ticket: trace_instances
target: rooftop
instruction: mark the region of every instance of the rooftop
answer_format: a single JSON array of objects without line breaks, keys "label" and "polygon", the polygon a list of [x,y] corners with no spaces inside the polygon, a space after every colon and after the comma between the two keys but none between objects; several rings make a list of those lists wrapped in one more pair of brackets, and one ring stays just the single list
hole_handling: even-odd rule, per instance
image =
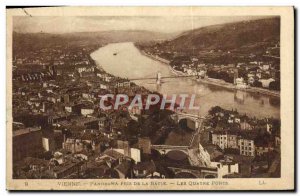
[{"label": "rooftop", "polygon": [[29,127],[27,128],[21,129],[13,131],[13,137],[22,135],[27,134],[33,132],[41,131],[41,127]]}]

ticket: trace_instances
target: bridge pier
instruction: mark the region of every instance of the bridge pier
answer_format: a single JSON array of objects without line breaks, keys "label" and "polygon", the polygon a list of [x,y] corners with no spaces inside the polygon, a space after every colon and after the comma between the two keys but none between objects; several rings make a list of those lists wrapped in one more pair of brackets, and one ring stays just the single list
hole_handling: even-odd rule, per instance
[{"label": "bridge pier", "polygon": [[162,77],[160,72],[158,72],[157,75],[156,80],[156,82],[159,86],[161,83],[161,79]]}]

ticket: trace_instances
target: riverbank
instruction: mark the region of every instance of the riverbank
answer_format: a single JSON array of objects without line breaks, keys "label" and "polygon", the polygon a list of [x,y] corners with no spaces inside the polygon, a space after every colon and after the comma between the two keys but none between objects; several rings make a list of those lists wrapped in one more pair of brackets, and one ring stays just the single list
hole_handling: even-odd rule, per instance
[{"label": "riverbank", "polygon": [[157,56],[150,55],[145,52],[140,50],[143,55],[148,57],[152,59],[163,63],[169,65],[170,61]]},{"label": "riverbank", "polygon": [[[225,81],[219,79],[209,78],[204,78],[202,79],[195,79],[198,80],[196,81],[201,83],[213,85],[226,88],[228,89],[237,90],[254,93],[257,93],[272,96],[279,98],[280,98],[280,92],[276,91],[272,91],[268,89],[266,89],[255,87],[241,88],[237,88],[237,86],[233,84],[225,82]],[[180,76],[188,76],[188,74],[182,72],[174,69],[172,67],[169,63],[170,61],[163,59],[160,57],[155,56],[151,55],[148,54],[143,51],[140,53],[152,59],[160,62],[169,66],[169,68],[173,74]]]}]

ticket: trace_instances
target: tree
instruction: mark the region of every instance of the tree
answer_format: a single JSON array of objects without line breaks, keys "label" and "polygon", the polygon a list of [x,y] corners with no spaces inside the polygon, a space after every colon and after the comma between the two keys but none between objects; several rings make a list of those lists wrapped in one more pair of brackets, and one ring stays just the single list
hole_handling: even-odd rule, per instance
[{"label": "tree", "polygon": [[276,80],[278,81],[274,81],[270,82],[269,87],[269,89],[274,90],[275,90],[279,91],[280,89],[280,80]]},{"label": "tree", "polygon": [[262,87],[262,82],[261,82],[257,80],[255,80],[253,84],[254,87]]},{"label": "tree", "polygon": [[222,108],[219,106],[214,106],[216,107],[212,107],[209,111],[209,114],[212,115],[214,114],[222,111]]}]

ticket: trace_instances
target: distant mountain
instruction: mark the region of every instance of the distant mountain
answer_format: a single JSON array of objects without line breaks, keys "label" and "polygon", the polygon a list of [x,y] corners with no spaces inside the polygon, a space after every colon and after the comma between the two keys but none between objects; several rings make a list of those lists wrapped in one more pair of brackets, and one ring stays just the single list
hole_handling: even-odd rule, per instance
[{"label": "distant mountain", "polygon": [[273,17],[275,18],[270,18],[254,20],[250,20],[238,22],[216,25],[204,27],[184,32],[172,40],[165,43],[168,47],[177,50],[188,50],[192,49],[196,50],[209,49],[236,49],[246,47],[259,47],[266,42],[278,42],[280,38],[280,17]]},{"label": "distant mountain", "polygon": [[174,34],[162,33],[149,31],[137,30],[122,30],[120,31],[116,30],[114,31],[93,32],[76,33],[72,34],[76,37],[77,36],[81,36],[79,37],[84,38],[101,39],[109,42],[143,42],[159,40],[164,40],[169,39],[174,37]]},{"label": "distant mountain", "polygon": [[173,38],[175,34],[169,34],[147,31],[142,31],[129,30],[125,31],[113,31],[93,32],[89,32],[67,33],[63,34],[39,33],[21,33],[13,32],[13,45],[15,50],[22,49],[27,49],[29,50],[33,48],[40,48],[40,47],[60,44],[66,44],[70,45],[77,44],[75,45],[86,44],[103,44],[115,42],[142,42],[162,40]]}]

